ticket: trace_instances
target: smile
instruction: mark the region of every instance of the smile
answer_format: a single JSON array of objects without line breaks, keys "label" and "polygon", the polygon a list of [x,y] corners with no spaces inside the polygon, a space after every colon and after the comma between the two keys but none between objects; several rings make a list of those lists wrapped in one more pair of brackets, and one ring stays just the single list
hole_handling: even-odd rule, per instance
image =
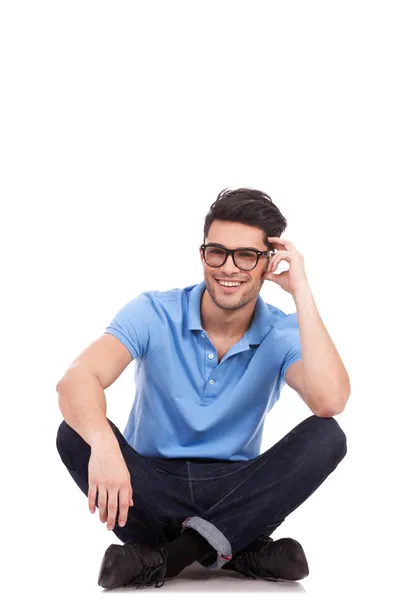
[{"label": "smile", "polygon": [[232,292],[238,289],[238,288],[246,282],[232,282],[221,280],[217,280],[218,284],[222,288],[226,291]]}]

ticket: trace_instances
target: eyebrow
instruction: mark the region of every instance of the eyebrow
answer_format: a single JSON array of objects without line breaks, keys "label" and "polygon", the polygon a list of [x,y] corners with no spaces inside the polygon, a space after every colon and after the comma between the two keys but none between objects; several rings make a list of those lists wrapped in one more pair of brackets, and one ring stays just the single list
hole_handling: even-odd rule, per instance
[{"label": "eyebrow", "polygon": [[[252,247],[247,247],[241,247],[235,248],[235,250],[240,249],[244,249],[258,251],[256,252],[261,251],[256,248]],[[226,247],[221,244],[212,242],[209,242],[207,243],[224,249],[228,249]]]}]

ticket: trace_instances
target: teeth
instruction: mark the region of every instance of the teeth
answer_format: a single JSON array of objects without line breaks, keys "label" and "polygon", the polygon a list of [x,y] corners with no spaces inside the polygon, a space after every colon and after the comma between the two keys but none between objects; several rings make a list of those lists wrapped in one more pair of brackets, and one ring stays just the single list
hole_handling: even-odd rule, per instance
[{"label": "teeth", "polygon": [[239,287],[241,285],[240,283],[224,282],[220,280],[219,283],[224,286],[229,287]]}]

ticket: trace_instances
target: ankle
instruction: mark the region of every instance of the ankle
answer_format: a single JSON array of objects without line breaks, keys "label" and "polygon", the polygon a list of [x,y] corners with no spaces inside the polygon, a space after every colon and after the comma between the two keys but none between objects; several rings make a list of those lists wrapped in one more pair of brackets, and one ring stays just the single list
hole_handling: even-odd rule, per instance
[{"label": "ankle", "polygon": [[163,545],[167,550],[168,554],[167,559],[167,576],[171,577],[175,576],[185,568],[194,562],[199,560],[214,550],[204,537],[195,530],[188,528],[174,540]]}]

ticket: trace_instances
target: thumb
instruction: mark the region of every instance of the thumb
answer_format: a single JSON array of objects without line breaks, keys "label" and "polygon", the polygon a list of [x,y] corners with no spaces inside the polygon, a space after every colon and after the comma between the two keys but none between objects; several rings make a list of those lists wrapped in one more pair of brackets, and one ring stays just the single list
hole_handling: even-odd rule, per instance
[{"label": "thumb", "polygon": [[275,279],[276,275],[274,273],[268,272],[265,275],[265,279],[273,281],[275,281]]}]

